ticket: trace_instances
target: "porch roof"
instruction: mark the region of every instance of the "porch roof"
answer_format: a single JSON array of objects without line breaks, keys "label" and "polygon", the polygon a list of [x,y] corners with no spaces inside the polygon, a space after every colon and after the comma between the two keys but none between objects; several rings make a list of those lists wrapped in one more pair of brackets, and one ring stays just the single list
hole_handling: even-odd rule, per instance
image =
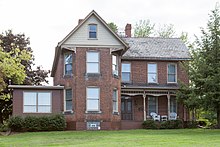
[{"label": "porch roof", "polygon": [[155,90],[177,90],[179,89],[179,85],[177,84],[134,84],[124,83],[126,84],[122,84],[122,89],[147,89],[152,90],[150,89]]}]

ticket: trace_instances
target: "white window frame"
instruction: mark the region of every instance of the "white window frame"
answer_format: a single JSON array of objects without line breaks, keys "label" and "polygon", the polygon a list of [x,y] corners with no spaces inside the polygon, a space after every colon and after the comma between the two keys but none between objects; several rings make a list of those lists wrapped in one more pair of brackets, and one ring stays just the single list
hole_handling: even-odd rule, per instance
[{"label": "white window frame", "polygon": [[[155,63],[151,62],[153,63],[148,63],[147,66],[148,66],[147,69],[148,70],[147,75],[148,77],[147,76],[148,83],[158,83],[158,70],[157,63]],[[154,82],[149,82],[148,78],[149,79],[149,74],[156,74],[156,81]],[[156,65],[156,73],[152,72],[149,72],[149,65],[152,64]]]},{"label": "white window frame", "polygon": [[64,69],[63,67],[64,71],[64,75],[72,75],[73,73],[73,61],[71,61],[71,63],[72,69],[71,74],[66,74],[66,55],[71,55],[73,60],[73,54],[71,53],[64,53]]},{"label": "white window frame", "polygon": [[[72,112],[73,110],[73,90],[70,88],[68,88],[64,90],[64,95],[65,93],[64,98],[64,111],[70,111]],[[67,109],[66,106],[66,100],[67,102],[66,97],[66,92],[67,90],[71,90],[72,94],[71,92],[72,96],[72,100],[71,98],[72,104],[72,109],[70,110]]]},{"label": "white window frame", "polygon": [[[177,64],[175,63],[168,63],[167,66],[167,83],[177,83]],[[169,79],[169,65],[174,65],[175,67],[175,82],[170,82]]]},{"label": "white window frame", "polygon": [[[87,51],[86,54],[86,73],[88,74],[92,73],[90,74],[99,74],[100,72],[100,52],[96,51]],[[88,63],[98,63],[98,72],[88,72],[88,68],[87,70],[88,67]],[[98,62],[89,62],[88,59],[88,54],[91,53],[97,53],[98,55]]]},{"label": "white window frame", "polygon": [[[112,74],[118,76],[118,56],[116,55],[112,55],[112,70]],[[113,58],[114,60],[114,56],[116,60],[116,65],[113,61],[114,61]],[[115,67],[115,71],[114,69]]]},{"label": "white window frame", "polygon": [[[91,86],[92,87],[87,87],[86,90],[86,110],[87,112],[91,111],[100,112],[100,88],[99,87]],[[98,89],[99,94],[98,92],[98,98],[97,99],[91,98],[93,99],[89,98],[88,97],[88,89]],[[88,100],[98,100],[98,109],[88,109]]]},{"label": "white window frame", "polygon": [[[92,39],[97,40],[98,36],[98,25],[97,24],[93,24],[92,22],[92,24],[88,24],[88,39],[90,40],[94,40]],[[90,38],[90,32],[94,32],[95,31],[91,31],[90,28],[91,25],[97,26],[96,27],[96,38]]]},{"label": "white window frame", "polygon": [[149,108],[149,101],[150,97],[154,97],[156,100],[155,99],[156,103],[156,112],[158,115],[158,97],[154,96],[148,96],[148,115],[150,116],[151,111],[150,113]]},{"label": "white window frame", "polygon": [[[113,113],[116,112],[118,112],[118,89],[113,89],[113,106],[112,104],[113,109]],[[116,98],[114,100],[114,93],[116,90]],[[114,111],[114,104],[116,104],[115,108],[116,108]]]},{"label": "white window frame", "polygon": [[[50,91],[24,91],[23,94],[23,113],[52,113],[52,92]],[[50,106],[50,111],[48,112],[39,112],[38,109],[38,105],[39,107],[38,102],[38,97],[39,93],[49,93],[50,95],[50,105],[47,106]],[[36,107],[36,111],[34,112],[25,112],[24,109],[25,106],[29,106],[27,105],[25,105],[24,102],[24,94],[27,93],[35,93],[36,95],[36,104],[31,106],[35,106]],[[40,106],[42,106],[41,104]]]},{"label": "white window frame", "polygon": [[[131,63],[127,62],[123,62],[121,65],[121,81],[125,83],[130,83],[131,81]],[[129,80],[130,81],[123,81],[122,78],[122,72],[123,74],[122,68],[123,64],[129,64],[130,66],[130,72],[123,72],[126,73],[130,73]]]}]

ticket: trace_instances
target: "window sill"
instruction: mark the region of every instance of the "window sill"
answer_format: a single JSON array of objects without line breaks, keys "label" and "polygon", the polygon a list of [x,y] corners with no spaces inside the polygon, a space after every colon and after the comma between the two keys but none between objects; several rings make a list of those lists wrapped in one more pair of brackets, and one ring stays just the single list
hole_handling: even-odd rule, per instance
[{"label": "window sill", "polygon": [[88,77],[100,77],[101,75],[101,73],[86,73],[85,76]]},{"label": "window sill", "polygon": [[119,115],[119,112],[113,112],[113,115]]},{"label": "window sill", "polygon": [[63,75],[63,78],[72,78],[73,76],[73,74],[69,75]]},{"label": "window sill", "polygon": [[88,40],[98,40],[98,38],[88,38]]},{"label": "window sill", "polygon": [[67,115],[71,115],[75,113],[71,110],[67,110],[62,112],[64,113],[62,114]]},{"label": "window sill", "polygon": [[119,79],[119,75],[113,74],[113,78]]},{"label": "window sill", "polygon": [[101,114],[103,112],[101,111],[85,111],[86,114]]}]

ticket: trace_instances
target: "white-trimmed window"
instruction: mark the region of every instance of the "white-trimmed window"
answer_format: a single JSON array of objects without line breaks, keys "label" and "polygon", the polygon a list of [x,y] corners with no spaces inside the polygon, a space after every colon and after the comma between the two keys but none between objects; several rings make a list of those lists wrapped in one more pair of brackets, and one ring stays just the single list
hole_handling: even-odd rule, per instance
[{"label": "white-trimmed window", "polygon": [[131,64],[129,63],[122,63],[122,82],[130,82],[131,78],[130,80],[131,72]]},{"label": "white-trimmed window", "polygon": [[96,39],[97,37],[97,24],[89,24],[89,39]]},{"label": "white-trimmed window", "polygon": [[72,89],[66,89],[65,92],[65,110],[68,111],[72,111]]},{"label": "white-trimmed window", "polygon": [[100,88],[96,87],[87,87],[87,111],[98,111],[100,110],[99,106],[100,94]]},{"label": "white-trimmed window", "polygon": [[176,66],[177,68],[176,64],[168,64],[168,83],[176,83],[177,81],[177,69]]},{"label": "white-trimmed window", "polygon": [[119,76],[118,75],[118,59],[116,55],[112,55],[112,67],[113,75]]},{"label": "white-trimmed window", "polygon": [[173,112],[177,113],[177,104],[176,97],[172,96],[170,98],[170,113]]},{"label": "white-trimmed window", "polygon": [[155,63],[148,63],[148,83],[157,83],[157,64]]},{"label": "white-trimmed window", "polygon": [[65,53],[64,56],[64,60],[65,64],[64,67],[65,65],[64,69],[65,75],[71,75],[72,73],[72,53]]},{"label": "white-trimmed window", "polygon": [[87,58],[86,57],[87,61],[87,66],[86,64],[87,73],[100,73],[99,64],[99,52],[87,52],[86,56]]},{"label": "white-trimmed window", "polygon": [[51,113],[51,92],[24,92],[23,95],[23,112],[26,113]]},{"label": "white-trimmed window", "polygon": [[149,116],[151,112],[159,113],[158,112],[158,97],[150,96],[148,98],[148,114]]},{"label": "white-trimmed window", "polygon": [[113,91],[113,112],[118,112],[118,91],[119,90],[115,89]]}]

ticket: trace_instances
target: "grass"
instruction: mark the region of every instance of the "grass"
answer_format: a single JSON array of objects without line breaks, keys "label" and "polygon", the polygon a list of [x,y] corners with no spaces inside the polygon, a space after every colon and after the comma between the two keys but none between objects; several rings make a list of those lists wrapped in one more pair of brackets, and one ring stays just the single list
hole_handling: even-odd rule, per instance
[{"label": "grass", "polygon": [[21,147],[30,146],[32,147],[37,146],[75,146],[79,147],[86,146],[95,146],[93,147],[99,146],[103,147],[112,146],[156,146],[167,146],[171,147],[178,146],[182,146],[186,147],[191,146],[197,146],[201,147],[206,146],[212,147],[216,146],[220,146],[220,130],[196,129],[182,129],[178,130],[137,130],[115,131],[72,131],[50,132],[45,132],[21,133],[8,136],[0,136],[0,147],[8,146],[13,147],[18,147],[23,146]]}]

